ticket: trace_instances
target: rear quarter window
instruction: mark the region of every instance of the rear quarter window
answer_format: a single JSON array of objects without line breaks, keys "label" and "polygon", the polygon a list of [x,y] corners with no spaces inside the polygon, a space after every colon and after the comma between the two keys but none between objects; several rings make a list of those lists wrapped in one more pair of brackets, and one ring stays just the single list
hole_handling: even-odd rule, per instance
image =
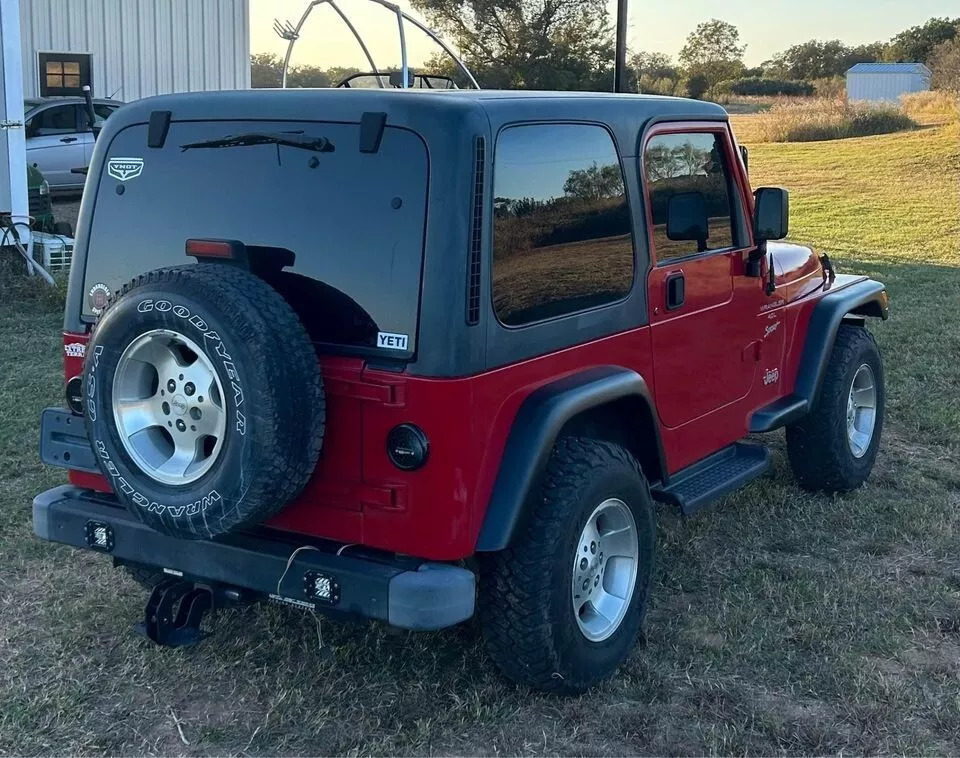
[{"label": "rear quarter window", "polygon": [[619,158],[611,134],[601,126],[577,124],[530,124],[510,127],[502,131],[497,140],[494,173],[493,302],[497,317],[506,326],[520,326],[615,302],[628,294],[634,277],[634,258],[630,216]]}]

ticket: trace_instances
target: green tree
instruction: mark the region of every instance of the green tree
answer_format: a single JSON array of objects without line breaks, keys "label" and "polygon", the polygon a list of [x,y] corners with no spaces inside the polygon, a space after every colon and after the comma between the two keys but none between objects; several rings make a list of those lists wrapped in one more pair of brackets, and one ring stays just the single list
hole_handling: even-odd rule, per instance
[{"label": "green tree", "polygon": [[411,0],[412,5],[425,16],[430,25],[455,44],[465,62],[483,86],[489,88],[610,90],[612,86],[613,36],[605,0]]},{"label": "green tree", "polygon": [[564,185],[564,191],[567,196],[588,200],[596,200],[621,196],[623,192],[623,185],[621,169],[618,165],[612,164],[600,166],[595,162],[586,169],[570,171]]},{"label": "green tree", "polygon": [[933,51],[928,61],[933,73],[932,83],[935,88],[950,91],[960,96],[960,35],[951,40],[940,44]]},{"label": "green tree", "polygon": [[693,73],[685,80],[684,87],[686,96],[695,99],[702,99],[706,94],[710,88],[719,82],[712,85],[710,80],[704,73]]},{"label": "green tree", "polygon": [[651,94],[675,94],[681,76],[679,71],[670,56],[662,53],[640,51],[628,56],[628,90],[637,92]]},{"label": "green tree", "polygon": [[[734,25],[718,19],[714,19],[698,25],[695,31],[689,35],[679,57],[689,81],[700,84],[703,79],[707,82],[707,90],[721,81],[737,79],[744,70],[743,57],[747,46],[740,44],[740,32]],[[688,85],[688,90],[692,95],[695,88]]]},{"label": "green tree", "polygon": [[954,38],[960,33],[960,18],[951,19],[947,18],[933,18],[924,24],[908,29],[894,37],[891,41],[885,55],[886,60],[896,62],[913,62],[928,63],[935,47]]},{"label": "green tree", "polygon": [[251,64],[251,87],[256,88],[281,87],[282,60],[272,53],[255,53],[250,56]]},{"label": "green tree", "polygon": [[875,61],[879,59],[879,45],[852,48],[837,40],[824,41],[812,40],[791,47],[775,56],[765,67],[768,74],[781,79],[804,80],[809,81],[845,75],[848,69],[857,63]]}]

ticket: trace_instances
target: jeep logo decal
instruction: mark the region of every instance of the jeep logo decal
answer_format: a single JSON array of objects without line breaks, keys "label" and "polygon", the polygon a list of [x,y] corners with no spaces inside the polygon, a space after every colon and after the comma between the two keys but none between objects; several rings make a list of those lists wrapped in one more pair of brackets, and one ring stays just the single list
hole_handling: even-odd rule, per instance
[{"label": "jeep logo decal", "polygon": [[122,182],[138,177],[142,173],[144,162],[143,158],[111,158],[108,163],[108,174],[112,177]]}]

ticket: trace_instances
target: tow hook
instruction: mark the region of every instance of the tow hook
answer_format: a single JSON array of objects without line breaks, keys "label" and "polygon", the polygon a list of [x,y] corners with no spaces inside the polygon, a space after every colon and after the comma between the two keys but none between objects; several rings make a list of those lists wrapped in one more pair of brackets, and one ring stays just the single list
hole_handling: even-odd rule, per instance
[{"label": "tow hook", "polygon": [[201,630],[201,621],[206,614],[226,605],[244,604],[253,600],[237,588],[200,584],[172,577],[155,586],[146,605],[143,621],[135,625],[135,630],[160,646],[179,647],[196,644],[209,635]]}]

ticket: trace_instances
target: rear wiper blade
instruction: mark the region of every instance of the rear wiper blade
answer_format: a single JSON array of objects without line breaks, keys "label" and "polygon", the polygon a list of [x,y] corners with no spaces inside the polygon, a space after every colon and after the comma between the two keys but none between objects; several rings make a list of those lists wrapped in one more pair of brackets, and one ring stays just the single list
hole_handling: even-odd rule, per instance
[{"label": "rear wiper blade", "polygon": [[333,152],[335,148],[332,142],[325,137],[307,138],[298,137],[291,134],[247,133],[212,140],[190,143],[181,145],[181,151],[198,148],[218,148],[270,144],[279,145],[319,152]]}]

